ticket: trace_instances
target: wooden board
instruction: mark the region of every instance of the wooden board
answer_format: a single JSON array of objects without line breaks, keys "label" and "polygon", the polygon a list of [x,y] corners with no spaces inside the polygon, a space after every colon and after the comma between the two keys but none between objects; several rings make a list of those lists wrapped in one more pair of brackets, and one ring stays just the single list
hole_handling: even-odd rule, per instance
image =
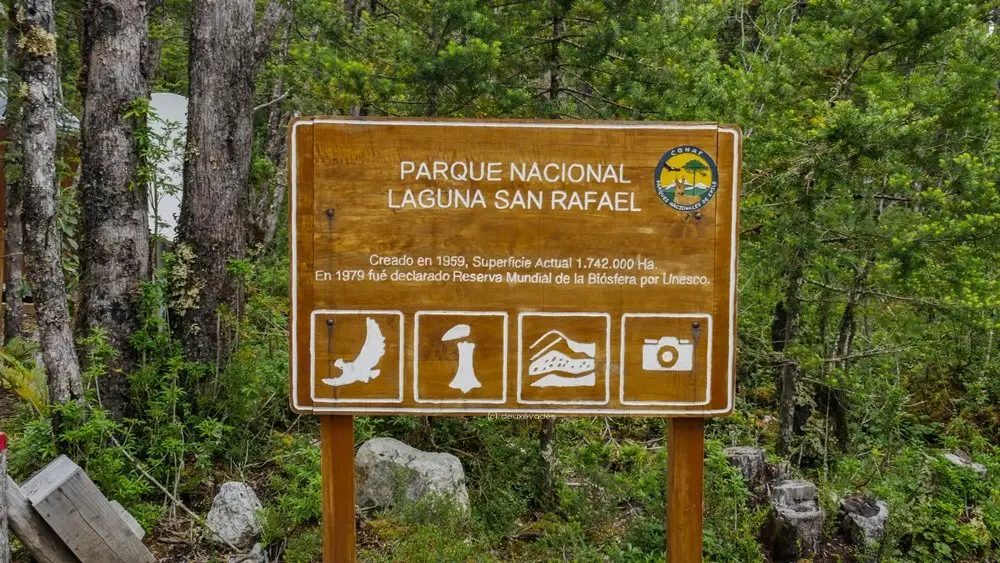
[{"label": "wooden board", "polygon": [[17,484],[10,476],[6,476],[7,483],[8,505],[10,528],[31,556],[40,563],[78,563],[79,561],[45,521],[35,510],[21,491]]},{"label": "wooden board", "polygon": [[499,414],[710,416],[729,414],[733,406],[736,312],[735,301],[741,135],[738,128],[714,124],[372,120],[313,118],[294,121],[290,137],[291,350],[291,406],[296,412],[324,414]]},{"label": "wooden board", "polygon": [[131,563],[150,562],[155,560],[152,555],[82,469],[65,456],[60,456],[22,485],[21,490],[41,517],[81,561],[93,561]]}]

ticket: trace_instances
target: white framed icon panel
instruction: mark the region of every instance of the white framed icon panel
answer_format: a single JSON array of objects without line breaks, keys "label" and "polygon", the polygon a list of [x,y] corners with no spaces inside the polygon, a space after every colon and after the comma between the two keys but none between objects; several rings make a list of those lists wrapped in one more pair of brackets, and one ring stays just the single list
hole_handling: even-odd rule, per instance
[{"label": "white framed icon panel", "polygon": [[[607,405],[610,401],[611,332],[611,314],[600,312],[523,312],[518,315],[518,365],[517,388],[517,402],[522,404],[577,405]],[[603,318],[605,322],[605,340],[603,344],[605,352],[604,381],[604,398],[599,400],[530,400],[522,398],[525,365],[524,358],[524,339],[523,320],[527,317],[547,317],[551,318],[564,317],[572,318],[587,317]],[[595,375],[597,370],[595,364]]]},{"label": "white framed icon panel", "polygon": [[[405,320],[403,311],[395,310],[340,310],[318,309],[312,311],[310,319],[310,392],[312,400],[317,403],[331,404],[352,403],[403,403],[404,375]],[[395,398],[332,398],[318,397],[316,393],[316,383],[318,378],[316,371],[316,320],[319,315],[391,316],[398,317],[399,326],[398,381],[399,395]]]},{"label": "white framed icon panel", "polygon": [[[429,404],[502,404],[507,402],[508,362],[507,358],[509,351],[509,314],[501,311],[440,311],[417,311],[414,316],[413,353],[413,384],[412,388],[415,402]],[[502,365],[501,369],[502,377],[502,396],[498,399],[469,398],[445,399],[437,398],[433,399],[420,397],[419,390],[420,352],[419,348],[421,339],[419,329],[421,316],[444,316],[467,317],[471,316],[486,317],[497,317],[502,318],[503,329],[502,334],[503,342]]]},{"label": "white framed icon panel", "polygon": [[[639,406],[700,406],[709,404],[711,400],[712,364],[712,342],[713,318],[711,314],[705,313],[626,313],[621,316],[620,339],[619,399],[622,405]],[[693,401],[655,401],[651,400],[631,401],[625,399],[625,387],[628,375],[626,369],[626,355],[629,351],[626,348],[627,321],[632,318],[664,318],[675,319],[680,318],[707,319],[706,340],[708,345],[705,377],[706,381],[705,393],[702,399]]]}]

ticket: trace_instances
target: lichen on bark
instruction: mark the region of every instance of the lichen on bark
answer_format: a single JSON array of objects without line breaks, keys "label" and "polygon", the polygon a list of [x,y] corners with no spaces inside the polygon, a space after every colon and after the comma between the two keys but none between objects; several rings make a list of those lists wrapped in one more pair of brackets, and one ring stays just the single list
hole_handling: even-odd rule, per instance
[{"label": "lichen on bark", "polygon": [[17,40],[18,46],[22,51],[38,57],[48,57],[56,55],[56,35],[36,25],[29,25],[26,31]]}]

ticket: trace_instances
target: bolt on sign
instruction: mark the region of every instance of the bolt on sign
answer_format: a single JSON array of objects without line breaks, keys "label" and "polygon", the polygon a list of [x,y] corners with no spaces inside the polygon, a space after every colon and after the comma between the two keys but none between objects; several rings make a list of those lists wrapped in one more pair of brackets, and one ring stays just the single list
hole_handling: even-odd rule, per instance
[{"label": "bolt on sign", "polygon": [[725,415],[733,409],[736,313],[737,222],[741,133],[737,128],[714,124],[664,123],[367,120],[312,118],[294,122],[291,137],[291,405],[296,412],[323,414],[497,414],[691,416]]}]

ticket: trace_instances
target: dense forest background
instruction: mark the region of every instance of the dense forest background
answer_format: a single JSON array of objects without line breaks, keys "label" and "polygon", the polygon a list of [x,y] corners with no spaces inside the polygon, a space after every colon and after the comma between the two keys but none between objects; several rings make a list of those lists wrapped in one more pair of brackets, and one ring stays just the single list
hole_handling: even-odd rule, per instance
[{"label": "dense forest background", "polygon": [[[76,460],[109,496],[124,503],[151,532],[148,542],[164,557],[210,560],[216,549],[198,541],[201,529],[180,504],[204,515],[219,483],[232,478],[252,483],[263,500],[264,546],[276,561],[315,561],[319,554],[320,478],[316,422],[290,413],[287,404],[288,255],[285,210],[286,127],[292,116],[310,114],[709,121],[739,124],[745,132],[739,294],[739,355],[736,412],[707,424],[705,555],[711,561],[763,561],[770,557],[758,533],[768,511],[722,454],[727,445],[761,445],[787,473],[814,481],[831,515],[838,495],[863,491],[887,502],[892,512],[884,540],[858,554],[836,542],[832,518],[817,560],[996,561],[1000,556],[1000,177],[1000,11],[992,0],[300,0],[58,0],[7,0],[5,8],[7,231],[4,347],[0,353],[0,428],[12,434],[12,472],[21,480],[62,452]],[[654,561],[663,559],[664,421],[657,419],[569,419],[357,418],[356,440],[392,435],[414,446],[458,455],[467,473],[472,509],[468,518],[433,502],[360,515],[360,557],[373,561],[566,560]],[[148,102],[152,91],[180,94],[189,99],[187,136],[176,140]],[[147,229],[147,210],[160,194],[184,192],[175,241]],[[987,468],[985,476],[950,462],[941,454],[959,451]],[[162,163],[179,154],[182,174],[164,174]]]}]

